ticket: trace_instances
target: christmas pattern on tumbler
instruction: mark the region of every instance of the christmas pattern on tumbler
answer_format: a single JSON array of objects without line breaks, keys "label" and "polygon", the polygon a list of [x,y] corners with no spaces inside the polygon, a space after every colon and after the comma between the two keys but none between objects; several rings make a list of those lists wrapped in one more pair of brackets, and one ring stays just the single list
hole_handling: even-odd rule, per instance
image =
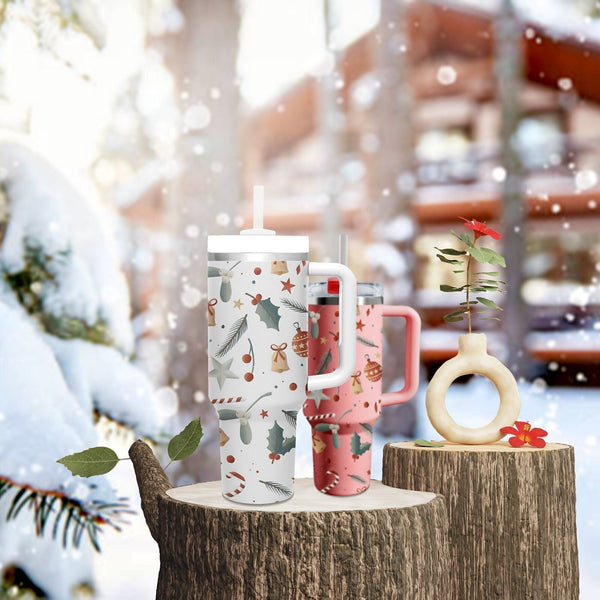
[{"label": "christmas pattern on tumbler", "polygon": [[308,354],[307,261],[209,261],[208,284],[209,397],[219,416],[223,496],[239,502],[262,504],[284,501],[292,496],[293,490],[297,414],[304,402]]},{"label": "christmas pattern on tumbler", "polygon": [[[304,413],[312,428],[313,457],[315,486],[324,493],[335,495],[353,495],[365,491],[370,484],[371,452],[373,426],[381,411],[381,352],[382,336],[379,306],[361,305],[356,308],[357,357],[355,371],[347,382],[338,387],[310,392],[304,406]],[[339,360],[339,305],[314,305],[310,304],[311,315],[318,312],[317,330],[310,340],[309,361],[309,375],[333,371]]]}]

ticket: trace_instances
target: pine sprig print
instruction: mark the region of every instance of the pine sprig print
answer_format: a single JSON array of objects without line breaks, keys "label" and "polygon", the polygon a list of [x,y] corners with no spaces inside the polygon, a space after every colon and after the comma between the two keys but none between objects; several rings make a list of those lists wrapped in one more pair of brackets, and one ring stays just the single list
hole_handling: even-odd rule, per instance
[{"label": "pine sprig print", "polygon": [[295,312],[304,314],[308,313],[308,309],[305,305],[298,301],[292,298],[281,297],[280,300],[281,304],[287,308]]},{"label": "pine sprig print", "polygon": [[225,342],[215,355],[218,358],[222,358],[235,346],[246,332],[248,328],[247,320],[248,316],[246,313],[242,318],[238,319],[231,327]]},{"label": "pine sprig print", "polygon": [[287,498],[291,497],[292,493],[293,493],[291,489],[283,485],[276,482],[259,480],[259,482],[265,485],[268,490],[272,492]]}]

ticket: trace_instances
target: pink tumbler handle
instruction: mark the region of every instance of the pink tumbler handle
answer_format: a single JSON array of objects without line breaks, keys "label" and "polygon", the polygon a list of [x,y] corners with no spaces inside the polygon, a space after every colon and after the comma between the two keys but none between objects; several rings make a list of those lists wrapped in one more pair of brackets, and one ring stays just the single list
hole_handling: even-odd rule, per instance
[{"label": "pink tumbler handle", "polygon": [[421,320],[417,312],[412,308],[405,306],[389,306],[383,305],[382,310],[382,316],[400,316],[406,318],[406,342],[405,365],[405,385],[401,391],[382,394],[381,398],[382,406],[385,406],[404,403],[410,400],[415,394],[417,390],[419,382],[419,359]]}]

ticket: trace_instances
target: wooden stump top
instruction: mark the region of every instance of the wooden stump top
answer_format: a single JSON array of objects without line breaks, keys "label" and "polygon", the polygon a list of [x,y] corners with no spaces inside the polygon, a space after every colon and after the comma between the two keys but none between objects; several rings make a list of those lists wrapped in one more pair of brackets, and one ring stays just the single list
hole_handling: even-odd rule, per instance
[{"label": "wooden stump top", "polygon": [[438,440],[445,445],[441,447],[430,447],[418,446],[412,441],[390,443],[389,446],[395,448],[411,449],[428,452],[436,451],[447,452],[470,452],[474,453],[481,452],[515,452],[519,453],[530,452],[534,453],[545,452],[556,450],[562,450],[571,448],[570,445],[557,443],[547,443],[544,448],[536,448],[528,445],[518,448],[513,447],[506,441],[501,441],[491,444],[472,445],[468,444],[460,444],[443,440]]},{"label": "wooden stump top", "polygon": [[311,478],[296,479],[294,496],[288,500],[279,503],[267,505],[249,505],[234,502],[223,497],[221,491],[221,482],[217,481],[201,483],[169,489],[166,492],[167,496],[178,501],[199,506],[238,511],[284,512],[294,513],[305,512],[343,512],[347,511],[408,508],[428,503],[436,497],[435,493],[404,490],[387,486],[376,480],[372,480],[369,489],[359,495],[343,497],[324,494],[317,490]]}]

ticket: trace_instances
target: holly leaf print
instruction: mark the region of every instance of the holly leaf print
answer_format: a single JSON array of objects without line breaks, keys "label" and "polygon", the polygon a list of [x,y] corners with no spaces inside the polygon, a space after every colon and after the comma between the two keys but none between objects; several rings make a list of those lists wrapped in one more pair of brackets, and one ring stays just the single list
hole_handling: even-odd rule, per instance
[{"label": "holly leaf print", "polygon": [[220,276],[220,269],[216,267],[212,266],[209,266],[208,269],[208,277],[216,277]]},{"label": "holly leaf print", "polygon": [[371,442],[361,442],[360,437],[356,431],[351,438],[351,451],[353,455],[360,456],[370,449],[371,445]]},{"label": "holly leaf print", "polygon": [[283,455],[295,448],[296,440],[295,436],[284,438],[283,433],[283,428],[275,421],[274,425],[269,431],[267,448],[272,453],[276,455]]},{"label": "holly leaf print", "polygon": [[261,299],[256,306],[256,313],[259,317],[266,325],[269,328],[279,331],[279,320],[280,322],[279,308],[271,302],[270,298],[268,298],[263,300]]}]

